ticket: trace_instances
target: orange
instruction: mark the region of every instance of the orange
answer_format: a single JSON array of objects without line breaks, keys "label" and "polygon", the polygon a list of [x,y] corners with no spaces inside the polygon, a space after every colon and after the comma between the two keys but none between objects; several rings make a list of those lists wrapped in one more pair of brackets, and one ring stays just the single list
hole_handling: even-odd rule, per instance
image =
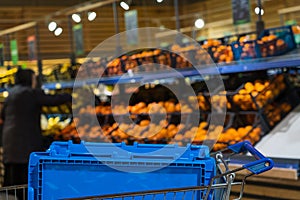
[{"label": "orange", "polygon": [[241,89],[239,92],[239,94],[243,95],[248,93],[245,89]]},{"label": "orange", "polygon": [[231,106],[231,103],[229,102],[227,102],[227,108],[229,109],[233,108]]},{"label": "orange", "polygon": [[175,110],[178,112],[182,111],[181,110],[181,104],[179,103],[177,103],[175,107]]},{"label": "orange", "polygon": [[233,99],[234,103],[239,103],[240,101],[240,95],[237,94],[233,96]]},{"label": "orange", "polygon": [[167,137],[170,138],[172,138],[176,135],[177,131],[178,130],[171,130],[173,131],[168,131],[167,133]]},{"label": "orange", "polygon": [[247,132],[251,131],[253,127],[250,125],[249,125],[245,127],[246,132]]},{"label": "orange", "polygon": [[172,102],[171,102],[166,105],[166,109],[167,113],[171,113],[175,112],[175,104]]},{"label": "orange", "polygon": [[255,97],[258,95],[258,92],[256,91],[252,91],[251,94],[254,98]]},{"label": "orange", "polygon": [[256,82],[254,86],[256,91],[260,92],[264,90],[265,86],[262,84],[258,82],[257,83]]},{"label": "orange", "polygon": [[141,102],[136,105],[138,108],[142,108],[146,107],[146,104],[143,102]]},{"label": "orange", "polygon": [[175,129],[177,127],[173,124],[170,124],[167,128],[168,131],[171,131]]},{"label": "orange", "polygon": [[194,139],[192,140],[197,141],[204,141],[206,139],[206,135],[196,135]]},{"label": "orange", "polygon": [[271,41],[277,38],[277,36],[272,34],[270,36],[269,34],[268,40]]},{"label": "orange", "polygon": [[150,123],[150,121],[148,120],[143,120],[140,122],[140,126],[148,126]]},{"label": "orange", "polygon": [[244,87],[245,87],[246,91],[249,93],[250,93],[254,90],[254,86],[251,82],[247,82]]},{"label": "orange", "polygon": [[181,130],[185,128],[185,125],[184,124],[180,124],[177,126],[178,130]]},{"label": "orange", "polygon": [[207,133],[207,131],[202,129],[198,129],[197,135],[206,135]]},{"label": "orange", "polygon": [[177,141],[181,141],[183,139],[183,135],[181,134],[177,134],[174,139]]},{"label": "orange", "polygon": [[239,127],[237,131],[240,137],[244,137],[248,132],[244,127],[240,127],[240,129]]},{"label": "orange", "polygon": [[272,91],[271,90],[267,90],[265,93],[266,100],[267,99],[272,99],[273,97]]},{"label": "orange", "polygon": [[186,131],[184,135],[184,136],[186,139],[190,138],[195,134],[191,131]]}]

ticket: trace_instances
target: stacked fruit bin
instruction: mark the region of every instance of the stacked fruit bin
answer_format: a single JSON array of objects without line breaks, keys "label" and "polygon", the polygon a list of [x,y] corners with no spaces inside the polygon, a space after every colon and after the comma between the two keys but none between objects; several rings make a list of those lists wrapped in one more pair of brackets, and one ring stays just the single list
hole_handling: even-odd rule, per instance
[{"label": "stacked fruit bin", "polygon": [[[187,103],[181,104],[171,99],[164,101],[149,100],[149,102],[138,101],[126,106],[122,103],[112,106],[108,103],[100,103],[94,108],[93,106],[79,107],[79,114],[84,117],[80,118],[74,118],[72,123],[53,135],[55,140],[71,140],[79,142],[81,140],[95,142],[125,142],[130,145],[134,142],[158,144],[177,143],[180,145],[186,145],[187,143],[202,144],[206,139],[206,142],[215,140],[216,144],[213,150],[218,150],[230,145],[244,140],[248,140],[255,144],[287,114],[296,104],[289,101],[276,101],[283,96],[290,100],[290,95],[291,87],[286,79],[283,75],[276,75],[272,80],[257,80],[244,83],[232,91],[225,91],[210,95],[206,91],[199,92],[198,96],[194,97],[189,97]],[[212,116],[211,109],[222,111],[225,107],[227,111],[224,125],[212,124],[211,121]],[[198,125],[194,124],[190,121],[193,117],[195,108],[191,107],[190,101],[194,101],[196,97],[200,111],[200,117]],[[156,123],[151,122],[150,115],[162,119]],[[129,113],[130,118],[137,126],[127,123],[127,113]],[[92,118],[97,115],[97,122]],[[297,101],[295,97],[291,99]]]},{"label": "stacked fruit bin", "polygon": [[275,56],[282,55],[296,48],[296,43],[294,37],[293,31],[291,26],[285,26],[287,27],[282,27],[269,29],[265,30],[261,36],[257,39],[253,40],[252,38],[242,37],[239,40],[239,41],[232,44],[232,47],[236,61],[241,60],[257,58],[262,58]]}]

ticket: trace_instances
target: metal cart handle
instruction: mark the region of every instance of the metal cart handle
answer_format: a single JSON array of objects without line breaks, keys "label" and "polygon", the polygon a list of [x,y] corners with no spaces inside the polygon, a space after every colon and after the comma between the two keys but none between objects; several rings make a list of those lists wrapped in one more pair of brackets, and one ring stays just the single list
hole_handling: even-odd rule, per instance
[{"label": "metal cart handle", "polygon": [[229,149],[236,153],[240,153],[248,151],[250,153],[258,160],[243,165],[243,168],[247,169],[253,173],[255,174],[259,174],[269,170],[273,168],[274,164],[273,160],[272,160],[269,158],[267,158],[256,149],[253,147],[249,141],[244,141],[230,146],[228,146],[228,150]]}]

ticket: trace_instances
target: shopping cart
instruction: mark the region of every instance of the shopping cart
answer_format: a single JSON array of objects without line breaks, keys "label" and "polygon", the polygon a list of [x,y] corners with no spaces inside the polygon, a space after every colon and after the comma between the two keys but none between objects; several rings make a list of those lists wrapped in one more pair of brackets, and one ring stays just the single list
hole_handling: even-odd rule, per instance
[{"label": "shopping cart", "polygon": [[[168,200],[170,199],[175,200],[179,199],[184,200],[216,199],[217,200],[225,199],[229,199],[232,186],[240,185],[240,191],[238,199],[242,199],[246,179],[254,175],[260,174],[271,169],[274,165],[273,161],[269,158],[267,158],[258,151],[252,146],[250,142],[246,141],[240,143],[234,144],[223,150],[210,155],[215,157],[218,174],[212,178],[209,185],[205,186],[174,188],[159,190],[133,192],[114,194],[94,196],[75,198],[66,198],[66,200],[81,200],[86,199],[91,200],[95,199],[100,200],[144,200],[148,199],[155,200]],[[230,158],[237,154],[244,153],[247,151],[252,154],[256,160],[250,163],[246,164],[239,168],[233,169],[235,170],[230,170],[228,164],[230,162]],[[250,171],[243,176],[242,181],[238,182],[235,181],[235,177],[236,173],[243,170],[247,170]],[[204,191],[204,195],[200,195],[200,191]],[[230,150],[231,152],[225,156],[224,152],[228,153]]]},{"label": "shopping cart", "polygon": [[[24,200],[28,198],[26,197],[27,191],[27,184],[23,184],[25,185],[19,185],[3,187],[0,187],[0,200]],[[20,197],[21,196],[23,197]]]},{"label": "shopping cart", "polygon": [[[229,199],[232,187],[236,186],[240,187],[239,197],[236,199],[241,199],[243,195],[246,179],[251,176],[265,172],[269,170],[274,166],[273,161],[269,158],[267,158],[254,148],[247,140],[230,146],[222,151],[214,152],[209,155],[215,159],[217,173],[210,181],[208,185],[200,186],[167,188],[143,191],[127,192],[111,194],[104,194],[99,192],[100,195],[88,196],[84,195],[74,198],[59,198],[57,199],[74,200],[92,199],[107,200],[180,200],[189,200],[212,199],[218,200],[225,199]],[[27,185],[21,185],[19,186],[13,186],[0,188],[0,199],[7,200],[19,200],[17,194],[21,191],[24,197]],[[255,160],[236,169],[230,170],[229,165],[230,160],[234,155],[247,152],[251,153],[255,159]],[[249,171],[242,177],[241,181],[236,181],[235,178],[237,172],[241,172],[243,170]],[[29,200],[38,199],[46,199],[45,197],[31,196],[29,194]],[[100,192],[104,188],[99,188]]]}]

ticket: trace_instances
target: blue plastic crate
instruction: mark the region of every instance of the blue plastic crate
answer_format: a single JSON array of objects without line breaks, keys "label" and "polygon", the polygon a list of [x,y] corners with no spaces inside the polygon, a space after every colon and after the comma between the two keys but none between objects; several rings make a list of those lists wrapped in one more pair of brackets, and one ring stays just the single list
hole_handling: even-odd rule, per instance
[{"label": "blue plastic crate", "polygon": [[259,47],[256,40],[249,40],[251,41],[241,42],[235,42],[231,44],[234,57],[234,60],[238,61],[241,60],[246,60],[258,58],[261,58],[261,53]]},{"label": "blue plastic crate", "polygon": [[[71,142],[53,142],[47,152],[40,152],[32,153],[30,157],[28,189],[28,197],[35,200],[46,199],[78,198],[80,197],[141,191],[167,189],[171,188],[188,187],[208,185],[211,179],[216,173],[215,164],[215,160],[209,156],[209,149],[205,146],[188,145],[187,147],[180,147],[176,145],[167,145],[135,144],[131,146],[121,143],[93,143],[83,142],[80,144],[74,144]],[[201,199],[206,191],[199,191],[195,193],[189,192],[185,194],[177,194],[175,199],[191,199],[192,195],[195,195],[196,199]],[[173,199],[174,195],[168,194],[165,199]],[[163,195],[157,195],[155,199],[163,199]],[[152,199],[152,196],[146,197],[144,199]]]},{"label": "blue plastic crate", "polygon": [[[282,55],[296,48],[297,46],[295,41],[294,34],[292,30],[292,26],[282,26],[284,27],[280,27],[272,28],[264,30],[263,34],[258,38],[260,39],[264,37],[264,36],[268,36],[272,34],[276,36],[277,38],[271,41],[262,43],[263,44],[259,44],[261,53],[263,58],[264,57],[275,56]],[[280,40],[284,42],[281,46],[277,44]],[[270,49],[271,45],[273,49],[271,51]],[[265,48],[266,52],[264,54],[264,50]]]}]

